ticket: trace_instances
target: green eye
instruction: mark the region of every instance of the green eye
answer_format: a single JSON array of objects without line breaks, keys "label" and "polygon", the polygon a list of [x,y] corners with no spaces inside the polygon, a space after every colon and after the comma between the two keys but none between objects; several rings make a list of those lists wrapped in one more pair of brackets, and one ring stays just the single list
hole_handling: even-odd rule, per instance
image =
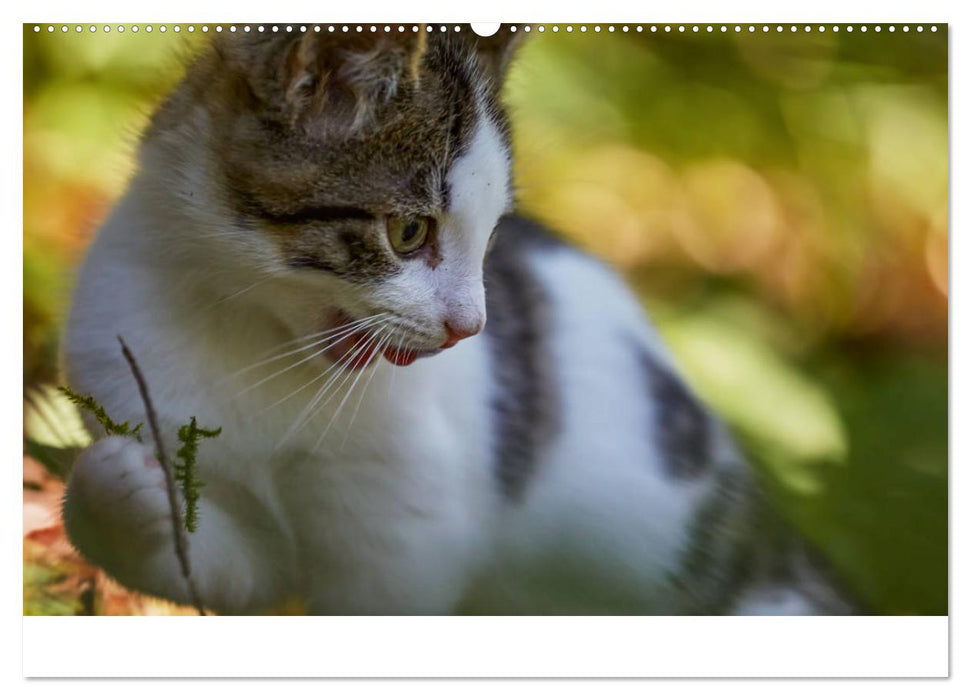
[{"label": "green eye", "polygon": [[414,218],[406,218],[390,217],[387,221],[387,231],[390,244],[397,253],[404,255],[414,252],[421,248],[426,242],[432,226],[431,219],[426,217]]}]

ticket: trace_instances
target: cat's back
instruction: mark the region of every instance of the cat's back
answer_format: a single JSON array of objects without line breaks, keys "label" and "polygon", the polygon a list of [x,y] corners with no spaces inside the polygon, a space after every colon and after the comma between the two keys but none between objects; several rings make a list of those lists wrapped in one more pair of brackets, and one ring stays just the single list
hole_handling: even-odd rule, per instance
[{"label": "cat's back", "polygon": [[470,612],[585,614],[655,613],[840,614],[856,609],[835,584],[825,564],[767,507],[752,471],[723,424],[692,394],[635,295],[606,264],[568,245],[537,224],[516,216],[502,220],[486,268],[487,332],[494,383],[492,409],[497,448],[494,463],[506,501],[493,569],[471,592],[465,608]]},{"label": "cat's back", "polygon": [[[566,243],[540,225],[520,216],[502,219],[485,271],[488,318],[485,330],[495,382],[493,407],[500,435],[506,433],[508,456],[500,460],[509,497],[519,498],[528,491],[530,479],[541,474],[526,467],[560,445],[576,440],[575,455],[587,454],[598,462],[642,462],[642,472],[685,487],[710,474],[719,463],[739,460],[722,426],[703,406],[678,373],[674,361],[636,296],[610,266]],[[522,462],[515,470],[509,465]]]},{"label": "cat's back", "polygon": [[[501,222],[486,267],[487,333],[495,385],[492,407],[496,444],[495,466],[508,508],[500,537],[501,592],[493,588],[481,595],[495,605],[590,613],[670,607],[671,579],[689,548],[691,526],[700,504],[711,491],[720,467],[738,469],[737,458],[720,425],[697,401],[676,373],[658,336],[632,292],[606,264],[566,244],[534,222],[510,216]],[[523,581],[515,572],[545,572],[542,580]]]}]

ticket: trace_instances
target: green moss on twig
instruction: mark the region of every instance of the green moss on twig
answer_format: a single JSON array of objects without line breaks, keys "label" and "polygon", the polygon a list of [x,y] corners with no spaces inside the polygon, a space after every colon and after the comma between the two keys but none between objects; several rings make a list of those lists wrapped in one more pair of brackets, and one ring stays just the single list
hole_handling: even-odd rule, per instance
[{"label": "green moss on twig", "polygon": [[144,424],[139,423],[132,428],[128,422],[116,423],[110,418],[104,408],[91,396],[80,394],[65,386],[58,386],[58,390],[63,394],[73,403],[81,408],[90,412],[105,430],[107,435],[116,435],[133,437],[141,441],[139,431]]},{"label": "green moss on twig", "polygon": [[[188,424],[181,426],[178,431],[179,449],[176,454],[178,460],[173,467],[173,475],[176,482],[181,487],[184,503],[183,525],[188,532],[195,532],[198,522],[198,503],[204,483],[197,474],[196,461],[199,443],[202,438],[214,438],[221,434],[221,428],[207,429],[199,427],[193,415]],[[143,422],[131,428],[129,423],[116,423],[110,418],[105,410],[93,397],[78,393],[67,387],[61,386],[57,389],[66,396],[70,401],[93,415],[109,436],[115,435],[131,437],[141,440],[140,432]]]},{"label": "green moss on twig", "polygon": [[194,532],[198,521],[198,510],[197,505],[201,490],[204,484],[196,472],[196,459],[200,438],[214,438],[221,434],[221,428],[211,429],[200,428],[197,424],[195,415],[188,424],[180,427],[178,433],[178,437],[181,446],[176,455],[179,461],[174,464],[174,475],[182,490],[184,501],[184,523],[187,531]]}]

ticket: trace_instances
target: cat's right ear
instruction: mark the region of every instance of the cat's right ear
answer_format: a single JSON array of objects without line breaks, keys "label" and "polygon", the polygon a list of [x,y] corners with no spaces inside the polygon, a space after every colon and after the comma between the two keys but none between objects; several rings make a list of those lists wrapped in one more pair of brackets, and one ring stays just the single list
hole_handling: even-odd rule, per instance
[{"label": "cat's right ear", "polygon": [[418,82],[417,72],[426,44],[424,34],[379,35],[323,35],[308,32],[301,34],[219,37],[214,44],[215,51],[226,68],[243,82],[242,87],[259,111],[294,126],[311,125],[337,134],[348,135],[366,127],[377,109],[392,98],[405,81]]}]

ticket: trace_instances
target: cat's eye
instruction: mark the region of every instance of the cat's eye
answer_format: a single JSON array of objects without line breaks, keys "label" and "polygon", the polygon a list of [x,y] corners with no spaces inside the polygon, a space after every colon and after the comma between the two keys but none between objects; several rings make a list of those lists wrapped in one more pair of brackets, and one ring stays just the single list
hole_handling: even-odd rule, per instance
[{"label": "cat's eye", "polygon": [[401,255],[406,255],[414,252],[421,248],[426,242],[432,229],[433,220],[427,217],[406,218],[390,217],[387,220],[387,232],[389,241],[393,249]]}]

